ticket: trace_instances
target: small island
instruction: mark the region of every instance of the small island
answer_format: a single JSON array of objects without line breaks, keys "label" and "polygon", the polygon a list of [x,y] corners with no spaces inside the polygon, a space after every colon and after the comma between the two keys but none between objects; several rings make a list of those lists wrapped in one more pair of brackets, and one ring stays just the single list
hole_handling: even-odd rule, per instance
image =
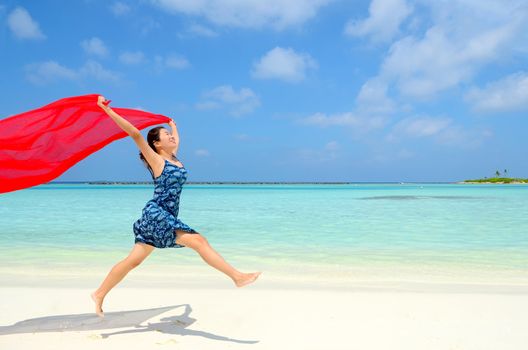
[{"label": "small island", "polygon": [[503,184],[517,184],[528,183],[528,179],[520,178],[516,178],[504,177],[507,173],[507,169],[504,169],[503,175],[501,178],[501,174],[498,170],[494,173],[495,177],[491,177],[489,178],[485,177],[482,179],[470,179],[459,182],[457,183],[480,183]]}]

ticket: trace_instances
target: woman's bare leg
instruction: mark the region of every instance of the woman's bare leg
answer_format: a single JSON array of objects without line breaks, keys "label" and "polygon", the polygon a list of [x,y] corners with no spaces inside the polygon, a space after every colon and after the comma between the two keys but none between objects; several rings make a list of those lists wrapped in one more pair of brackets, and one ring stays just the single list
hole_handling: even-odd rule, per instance
[{"label": "woman's bare leg", "polygon": [[102,306],[103,301],[108,292],[124,278],[131,270],[139,265],[155,248],[153,246],[141,243],[136,243],[129,255],[123,260],[114,265],[98,289],[91,294],[91,298],[95,301],[96,313],[100,316],[104,316]]},{"label": "woman's bare leg", "polygon": [[230,277],[234,282],[237,287],[241,287],[255,281],[262,272],[247,273],[243,273],[239,271],[226,262],[220,254],[219,254],[213,249],[204,236],[198,233],[190,233],[180,230],[176,230],[176,243],[180,244],[193,249],[201,256],[203,260],[213,267]]}]

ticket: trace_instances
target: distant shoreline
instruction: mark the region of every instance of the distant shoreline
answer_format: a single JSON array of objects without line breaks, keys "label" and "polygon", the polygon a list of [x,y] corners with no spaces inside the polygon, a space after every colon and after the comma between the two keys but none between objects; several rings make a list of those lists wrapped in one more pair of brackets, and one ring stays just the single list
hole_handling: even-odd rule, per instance
[{"label": "distant shoreline", "polygon": [[[199,184],[205,184],[209,185],[214,184],[230,184],[249,185],[272,184],[286,184],[290,185],[303,184],[328,184],[332,185],[361,184],[453,184],[457,182],[267,182],[263,181],[259,182],[249,182],[217,181],[211,181],[207,182],[185,182],[192,185]],[[131,182],[123,181],[65,181],[63,182],[53,182],[47,183],[44,185],[63,184],[76,184],[99,185],[121,185],[119,184],[128,185],[138,184],[145,185],[150,185],[154,183],[151,181],[142,182],[142,181]]]},{"label": "distant shoreline", "polygon": [[[477,180],[449,181],[443,182],[439,181],[427,182],[428,181],[420,182],[268,182],[264,181],[258,182],[247,182],[225,181],[220,181],[186,182],[187,185],[343,185],[366,184],[528,184],[528,178],[527,181],[512,181],[506,182]],[[44,185],[76,184],[93,185],[153,185],[153,181],[62,181],[56,182],[45,183]]]},{"label": "distant shoreline", "polygon": [[[528,184],[528,179],[518,178],[494,177],[496,178],[470,179],[459,181],[442,181],[404,182],[400,181],[384,182],[348,182],[344,181],[328,182],[323,181],[319,182],[301,181],[243,181],[190,181],[185,183],[189,185],[315,185],[343,185],[366,184]],[[44,184],[46,185],[63,184],[105,185],[153,185],[154,181],[116,181],[100,180],[98,181],[52,181]]]},{"label": "distant shoreline", "polygon": [[496,178],[473,179],[465,180],[457,183],[480,184],[528,184],[528,179],[518,178],[494,177]]},{"label": "distant shoreline", "polygon": [[457,184],[528,184],[528,182],[514,182],[516,181],[508,182],[494,182],[476,181],[464,181],[460,182],[457,182]]}]

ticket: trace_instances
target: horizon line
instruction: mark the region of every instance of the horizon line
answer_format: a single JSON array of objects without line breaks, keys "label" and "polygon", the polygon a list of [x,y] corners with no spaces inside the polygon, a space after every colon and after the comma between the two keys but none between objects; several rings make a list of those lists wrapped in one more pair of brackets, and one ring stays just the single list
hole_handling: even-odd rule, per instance
[{"label": "horizon line", "polygon": [[[185,184],[347,184],[370,183],[393,183],[397,184],[408,183],[458,183],[464,181],[351,181],[353,182],[347,181],[193,181],[189,181]],[[46,183],[45,184],[95,184],[153,184],[153,181],[110,181],[107,180],[103,181],[54,181]]]}]

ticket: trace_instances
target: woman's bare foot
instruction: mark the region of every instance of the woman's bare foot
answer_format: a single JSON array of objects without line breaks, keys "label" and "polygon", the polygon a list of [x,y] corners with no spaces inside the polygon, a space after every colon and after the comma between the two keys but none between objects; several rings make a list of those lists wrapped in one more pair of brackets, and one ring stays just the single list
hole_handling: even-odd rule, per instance
[{"label": "woman's bare foot", "polygon": [[255,281],[259,276],[262,272],[256,272],[254,273],[243,273],[239,278],[234,280],[235,283],[237,287],[242,287],[246,285]]},{"label": "woman's bare foot", "polygon": [[104,317],[104,312],[103,314],[102,306],[103,298],[99,297],[96,296],[95,292],[93,292],[92,294],[91,292],[91,297],[95,304],[95,310],[97,315],[101,317]]}]

